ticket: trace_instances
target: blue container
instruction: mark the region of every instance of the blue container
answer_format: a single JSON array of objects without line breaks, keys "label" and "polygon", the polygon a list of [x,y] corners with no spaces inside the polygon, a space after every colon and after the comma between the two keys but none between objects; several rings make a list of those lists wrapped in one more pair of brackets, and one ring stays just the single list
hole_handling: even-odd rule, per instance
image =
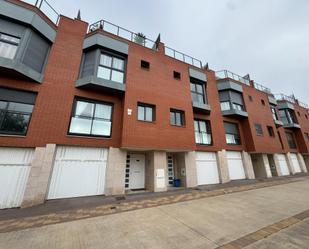
[{"label": "blue container", "polygon": [[174,179],[174,187],[180,187],[181,185],[181,180],[179,179]]}]

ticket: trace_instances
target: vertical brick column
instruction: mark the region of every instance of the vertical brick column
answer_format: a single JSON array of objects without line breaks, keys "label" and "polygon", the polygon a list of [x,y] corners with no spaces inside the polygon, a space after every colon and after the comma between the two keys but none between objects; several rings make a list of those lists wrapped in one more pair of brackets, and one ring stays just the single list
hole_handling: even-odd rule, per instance
[{"label": "vertical brick column", "polygon": [[185,152],[184,158],[185,162],[186,176],[186,187],[189,188],[196,187],[197,185],[197,176],[196,161],[195,152],[193,151],[191,152]]},{"label": "vertical brick column", "polygon": [[32,160],[30,175],[27,183],[23,201],[21,206],[22,208],[40,204],[44,202],[47,194],[49,182],[51,176],[54,159],[55,156],[56,146],[55,144],[47,144],[46,147],[37,147],[35,150],[33,161]]},{"label": "vertical brick column", "polygon": [[217,161],[219,173],[220,181],[221,183],[225,183],[230,181],[230,179],[229,175],[227,159],[226,154],[226,150],[222,150],[217,152]]},{"label": "vertical brick column", "polygon": [[278,158],[278,154],[274,154],[273,156],[276,169],[277,173],[278,176],[282,176],[282,174]]},{"label": "vertical brick column", "polygon": [[295,171],[292,163],[291,156],[290,152],[289,152],[285,155],[287,163],[290,173],[293,175],[295,174]]},{"label": "vertical brick column", "polygon": [[303,156],[299,153],[297,153],[297,157],[301,168],[302,172],[306,173],[308,172]]},{"label": "vertical brick column", "polygon": [[250,155],[248,152],[242,151],[242,157],[243,163],[245,174],[247,179],[255,179],[255,176],[252,163]]},{"label": "vertical brick column", "polygon": [[262,159],[266,174],[267,179],[268,178],[271,178],[272,177],[269,161],[267,155],[268,154],[262,154]]},{"label": "vertical brick column", "polygon": [[125,193],[125,174],[126,158],[127,152],[118,148],[116,148],[110,147],[108,156],[106,172],[105,183],[105,194],[108,195],[120,195]]},{"label": "vertical brick column", "polygon": [[[167,180],[168,176],[166,152],[162,151],[154,151],[153,154],[154,177],[154,192],[160,192],[167,191]],[[164,180],[161,175],[160,175],[163,170],[164,174]],[[161,182],[164,181],[164,183]]]}]

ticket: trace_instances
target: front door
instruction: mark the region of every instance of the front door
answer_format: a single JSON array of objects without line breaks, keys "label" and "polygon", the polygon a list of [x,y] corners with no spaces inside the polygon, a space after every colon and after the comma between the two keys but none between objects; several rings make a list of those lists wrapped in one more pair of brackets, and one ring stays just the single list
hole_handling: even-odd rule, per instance
[{"label": "front door", "polygon": [[145,155],[141,154],[131,154],[130,159],[130,164],[129,183],[129,188],[132,189],[144,189],[145,187]]}]

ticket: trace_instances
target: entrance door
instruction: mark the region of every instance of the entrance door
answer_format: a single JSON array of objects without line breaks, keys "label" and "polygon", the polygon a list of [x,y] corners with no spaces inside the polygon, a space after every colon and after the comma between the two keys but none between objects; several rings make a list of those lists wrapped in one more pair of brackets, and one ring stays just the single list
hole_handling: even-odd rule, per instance
[{"label": "entrance door", "polygon": [[132,189],[144,189],[145,187],[145,155],[141,154],[131,154],[130,159],[130,164],[129,183],[129,188]]}]

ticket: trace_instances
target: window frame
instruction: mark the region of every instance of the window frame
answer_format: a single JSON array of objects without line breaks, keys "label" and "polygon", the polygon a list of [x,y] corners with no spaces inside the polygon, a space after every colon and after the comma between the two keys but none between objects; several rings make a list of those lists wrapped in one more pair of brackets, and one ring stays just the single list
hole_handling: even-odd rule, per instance
[{"label": "window frame", "polygon": [[[293,134],[294,133],[288,132],[287,131],[285,132],[288,145],[290,149],[297,149],[297,145]],[[290,142],[288,135],[289,133],[289,135],[292,140]],[[289,143],[292,142],[293,142],[293,144]]]},{"label": "window frame", "polygon": [[[96,77],[100,79],[107,80],[121,84],[125,84],[126,80],[127,58],[126,60],[126,57],[119,55],[119,54],[108,51],[101,49],[99,51],[99,56],[96,69]],[[100,67],[105,68],[110,70],[109,80],[98,76],[99,69]],[[123,82],[113,81],[112,78],[112,73],[113,71],[117,71],[118,72],[123,73]],[[118,59],[123,60],[124,65],[123,66],[123,71],[119,69],[115,68],[113,68],[113,64],[114,58]],[[101,56],[104,55],[108,56],[112,58],[111,63],[111,67],[101,64]]]},{"label": "window frame", "polygon": [[[170,125],[173,126],[180,127],[184,127],[186,126],[185,117],[185,113],[184,111],[172,108],[170,108]],[[179,113],[180,115],[180,117],[181,125],[177,125],[177,121],[176,114]],[[174,116],[174,122],[175,120],[174,124],[171,122],[171,114],[175,115]]]},{"label": "window frame", "polygon": [[[34,112],[35,103],[33,104],[26,103],[21,101],[17,102],[18,101],[12,101],[2,100],[0,99],[1,102],[6,102],[6,108],[4,109],[0,109],[0,111],[3,111],[4,113],[3,120],[0,119],[0,135],[18,136],[23,136],[23,137],[27,136],[28,130],[31,122],[32,116],[33,110]],[[25,133],[19,133],[3,131],[1,129],[4,119],[7,113],[19,114],[24,115],[29,115],[29,119]],[[32,109],[31,113],[24,112],[12,111],[8,110],[9,104],[10,103],[15,103],[19,104],[32,105]]]},{"label": "window frame", "polygon": [[144,69],[145,70],[150,70],[150,62],[149,62],[145,60],[141,60],[140,64],[140,68]]},{"label": "window frame", "polygon": [[[156,120],[156,105],[140,102],[138,102],[137,105],[137,109],[136,116],[138,121],[150,123],[154,123]],[[146,115],[146,108],[151,108],[152,110],[152,119],[153,120],[149,121],[145,119]],[[143,113],[144,111],[144,120],[140,119],[139,118],[138,111],[139,113],[139,107],[143,107],[144,108]]]},{"label": "window frame", "polygon": [[[0,56],[2,58],[11,59],[15,59],[19,49],[21,41],[21,37],[20,37],[13,35],[3,32],[0,32],[0,42],[4,42],[3,43],[11,45],[16,46],[16,50],[13,58],[11,58]],[[1,38],[1,35],[3,35],[11,37],[17,39],[19,39],[18,43],[16,42],[11,41]]]},{"label": "window frame", "polygon": [[[194,124],[194,129],[195,135],[196,137],[196,132],[200,133],[199,134],[199,135],[203,134],[210,135],[210,143],[197,143],[196,138],[195,136],[195,143],[198,145],[209,146],[213,145],[213,140],[212,136],[211,125],[210,120],[196,119],[194,119],[194,123],[197,122],[198,124],[198,130],[199,131],[195,130],[195,126]],[[204,122],[205,123],[206,131],[207,132],[202,132],[200,128],[200,122]]]},{"label": "window frame", "polygon": [[[73,104],[71,113],[70,118],[70,120],[67,134],[73,136],[90,137],[107,138],[111,138],[113,133],[113,123],[114,107],[114,103],[103,101],[92,99],[85,98],[81,97],[75,97],[73,100]],[[110,123],[111,121],[110,135],[99,135],[91,134],[92,129],[93,125],[93,121],[95,120],[94,115],[96,109],[94,106],[93,115],[91,119],[91,125],[90,134],[81,133],[71,132],[70,131],[71,126],[72,122],[72,118],[76,116],[73,115],[75,115],[77,104],[78,101],[85,102],[87,102],[95,105],[98,104],[107,105],[111,106],[111,112]],[[104,121],[106,121],[105,118]],[[102,120],[104,119],[99,119]]]},{"label": "window frame", "polygon": [[[190,82],[190,90],[192,102],[194,102],[193,99],[193,94],[197,95],[202,96],[203,100],[203,103],[201,104],[207,104],[207,99],[206,94],[205,83],[197,81],[198,80],[193,80],[191,77]],[[197,88],[197,84],[198,85],[202,87],[202,93],[198,92]],[[192,92],[192,85],[194,85],[194,89]],[[198,103],[200,103],[199,101]]]},{"label": "window frame", "polygon": [[256,135],[259,136],[263,136],[264,132],[263,131],[262,125],[258,123],[256,123],[254,124]]},{"label": "window frame", "polygon": [[267,129],[269,137],[270,137],[274,138],[275,136],[274,130],[272,126],[267,126]]},{"label": "window frame", "polygon": [[279,121],[279,120],[276,107],[272,105],[270,107],[273,119],[274,120]]},{"label": "window frame", "polygon": [[[239,145],[243,144],[241,142],[241,137],[239,127],[237,123],[229,122],[224,121],[224,123],[227,123],[235,125],[237,129],[238,134],[231,133],[227,133],[224,128],[225,134],[225,139],[226,137],[226,135],[233,135],[234,137],[235,143],[228,143],[227,140],[226,138],[226,143],[228,145]],[[236,138],[235,140],[235,136],[236,134]],[[239,141],[238,143],[236,142]]]}]

